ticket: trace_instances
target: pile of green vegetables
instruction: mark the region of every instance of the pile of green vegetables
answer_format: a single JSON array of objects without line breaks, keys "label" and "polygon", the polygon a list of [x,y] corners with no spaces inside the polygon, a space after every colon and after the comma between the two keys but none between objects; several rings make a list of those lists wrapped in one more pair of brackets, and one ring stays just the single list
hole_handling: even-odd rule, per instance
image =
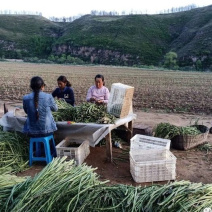
[{"label": "pile of green vegetables", "polygon": [[154,131],[154,136],[157,137],[169,139],[171,139],[176,136],[179,135],[197,135],[202,133],[201,131],[194,126],[179,127],[179,126],[172,125],[168,123],[160,123],[155,127],[153,131]]},{"label": "pile of green vegetables", "polygon": [[200,149],[198,150],[205,151],[208,153],[210,151],[212,151],[212,144],[211,144],[207,142],[208,143],[205,143],[201,145],[198,147]]},{"label": "pile of green vegetables", "polygon": [[152,185],[145,187],[136,187],[129,185],[111,185],[105,184],[109,181],[100,182],[98,174],[94,173],[94,169],[85,165],[75,167],[73,161],[66,161],[66,158],[57,158],[50,163],[37,175],[33,178],[28,178],[22,181],[19,177],[16,183],[13,179],[13,184],[8,181],[8,175],[0,179],[0,211],[9,212],[25,212],[23,211],[32,212],[36,211],[47,212],[53,211],[62,212],[70,211],[87,212],[112,211],[117,212],[121,211],[125,212],[132,211],[147,211],[182,211],[195,212],[202,211],[208,207],[212,207],[212,184],[192,183],[188,181],[182,181],[170,183],[163,185]]},{"label": "pile of green vegetables", "polygon": [[10,212],[15,211],[28,211],[26,212],[35,211],[74,211],[81,206],[82,202],[86,199],[87,194],[92,190],[95,190],[96,187],[107,182],[100,182],[97,175],[94,171],[95,169],[85,165],[79,166],[75,166],[73,160],[67,162],[65,157],[61,159],[57,158],[50,163],[37,175],[33,178],[28,178],[23,182],[16,184],[12,187],[10,183],[8,186],[0,187],[0,211],[6,211]]},{"label": "pile of green vegetables", "polygon": [[24,135],[20,133],[16,132],[9,132],[3,131],[1,128],[0,133],[0,174],[7,172],[11,172],[15,173],[19,172],[23,170],[28,166],[29,148],[29,143],[28,138]]},{"label": "pile of green vegetables", "polygon": [[56,102],[58,106],[58,111],[52,113],[55,120],[56,121],[73,121],[79,123],[88,123],[93,122],[91,123],[108,124],[113,124],[115,121],[115,116],[111,115],[112,114],[107,113],[107,109],[105,105],[98,105],[91,103],[84,103],[78,106],[73,107],[73,106],[69,104],[62,100],[56,100]]}]

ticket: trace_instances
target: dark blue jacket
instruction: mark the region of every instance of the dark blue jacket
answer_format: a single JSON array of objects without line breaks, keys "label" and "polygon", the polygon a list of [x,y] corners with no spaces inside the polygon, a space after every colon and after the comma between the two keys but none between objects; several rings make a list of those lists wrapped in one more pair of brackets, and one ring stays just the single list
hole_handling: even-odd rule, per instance
[{"label": "dark blue jacket", "polygon": [[61,92],[60,88],[56,88],[52,93],[52,96],[55,97],[63,99],[68,103],[72,105],[73,107],[75,102],[74,95],[74,93],[72,88],[71,87],[67,87],[67,85]]},{"label": "dark blue jacket", "polygon": [[23,108],[27,115],[27,119],[24,126],[23,132],[28,134],[37,135],[46,134],[51,133],[57,130],[56,124],[53,118],[51,111],[55,111],[59,110],[51,94],[48,94],[44,92],[40,91],[39,94],[38,108],[39,114],[39,118],[40,119],[36,120],[36,110],[34,104],[34,92],[24,96],[23,99]]}]

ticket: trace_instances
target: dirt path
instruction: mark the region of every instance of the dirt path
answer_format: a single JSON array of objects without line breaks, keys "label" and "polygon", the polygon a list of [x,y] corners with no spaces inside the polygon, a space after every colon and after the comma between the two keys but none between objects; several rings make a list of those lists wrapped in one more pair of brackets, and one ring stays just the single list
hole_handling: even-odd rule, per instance
[{"label": "dirt path", "polygon": [[[188,180],[192,182],[212,183],[212,152],[206,153],[205,151],[201,151],[197,148],[187,151],[182,151],[171,149],[172,153],[176,156],[177,160],[176,170],[177,176],[176,180]],[[118,183],[127,184],[137,185],[133,180],[130,172],[130,168],[129,161],[119,161],[115,159],[116,163],[110,163],[106,162],[106,150],[104,145],[100,147],[90,148],[91,152],[89,156],[86,158],[85,162],[90,166],[99,168],[95,171],[100,175],[100,180],[109,179],[112,184]],[[147,128],[151,130],[155,126],[159,123],[164,122],[168,122],[175,125],[180,126],[185,126],[190,124],[199,119],[198,123],[211,127],[212,116],[199,115],[177,114],[169,114],[153,112],[147,112],[135,111],[137,118],[134,123],[134,128],[139,127]],[[41,170],[44,166],[44,164],[38,164],[29,169],[22,173],[19,173],[19,176],[33,176]],[[22,106],[22,103],[12,103],[7,102],[8,109],[13,110],[17,106]],[[116,158],[120,155],[121,149],[113,147],[113,157]],[[3,103],[4,102],[0,101],[0,116],[4,115],[3,114]],[[207,141],[212,144],[212,134],[209,134]],[[124,144],[127,146],[130,144]],[[165,182],[159,182],[162,183],[167,183]]]}]

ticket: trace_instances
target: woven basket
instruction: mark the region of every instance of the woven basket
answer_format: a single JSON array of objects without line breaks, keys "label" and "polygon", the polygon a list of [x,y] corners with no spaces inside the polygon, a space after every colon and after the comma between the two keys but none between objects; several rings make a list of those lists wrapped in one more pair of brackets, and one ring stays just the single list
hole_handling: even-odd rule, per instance
[{"label": "woven basket", "polygon": [[196,135],[178,135],[172,138],[171,141],[171,147],[175,149],[182,150],[187,150],[195,147],[199,145],[204,143],[206,140],[209,132],[209,128],[203,125],[192,125],[196,127],[203,133]]}]

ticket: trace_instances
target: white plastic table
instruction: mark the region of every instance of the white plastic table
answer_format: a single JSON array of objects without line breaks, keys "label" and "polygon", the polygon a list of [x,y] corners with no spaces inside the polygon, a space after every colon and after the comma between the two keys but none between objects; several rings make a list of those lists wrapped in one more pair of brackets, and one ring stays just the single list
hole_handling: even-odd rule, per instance
[{"label": "white plastic table", "polygon": [[[107,160],[112,162],[112,150],[111,131],[116,128],[120,126],[124,125],[128,132],[128,138],[129,140],[132,136],[133,130],[132,126],[132,122],[136,119],[136,114],[131,114],[123,118],[117,119],[115,123],[113,124],[107,124],[85,123],[78,123],[70,124],[70,122],[64,121],[60,122],[56,122],[58,130],[55,132],[55,136],[59,136],[61,140],[65,138],[67,136],[74,138],[85,140],[89,140],[90,146],[94,147],[96,145],[100,142],[101,139],[106,138],[106,154]],[[0,120],[0,125],[2,125],[6,131],[7,130],[19,131],[22,132],[24,124],[26,120],[26,117],[20,116],[16,116],[14,112],[15,111],[10,111],[3,115],[3,116]]]}]

